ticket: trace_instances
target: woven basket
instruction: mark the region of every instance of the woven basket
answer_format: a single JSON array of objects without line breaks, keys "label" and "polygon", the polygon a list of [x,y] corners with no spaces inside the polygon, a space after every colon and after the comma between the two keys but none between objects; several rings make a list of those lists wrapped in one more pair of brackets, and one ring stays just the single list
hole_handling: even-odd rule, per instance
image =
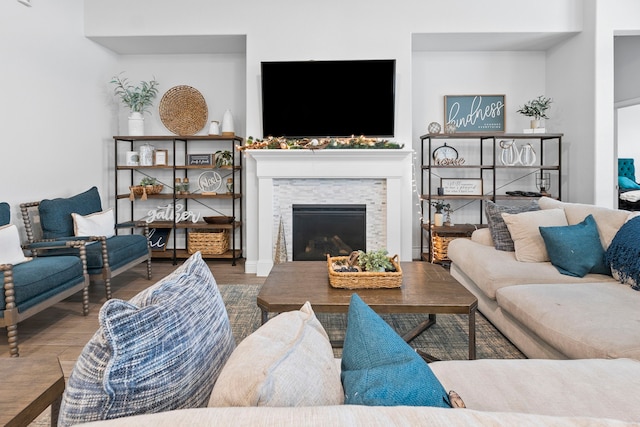
[{"label": "woven basket", "polygon": [[337,261],[346,261],[349,257],[345,256],[339,257],[332,257],[327,255],[328,272],[330,285],[335,288],[356,289],[399,288],[402,284],[402,273],[397,254],[389,258],[396,271],[394,272],[337,272],[332,269],[332,264]]},{"label": "woven basket", "polygon": [[178,135],[193,135],[202,129],[207,122],[208,116],[208,109],[204,98],[198,90],[192,87],[184,85],[180,85],[170,89],[162,96],[159,106],[160,117],[162,122],[168,130]]},{"label": "woven basket", "polygon": [[188,233],[188,253],[193,254],[200,250],[202,255],[219,255],[225,253],[229,248],[229,230],[193,230]]},{"label": "woven basket", "polygon": [[141,197],[142,199],[146,199],[146,196],[149,195],[159,194],[163,189],[163,184],[158,184],[156,185],[149,185],[145,186],[141,185],[134,186],[130,186],[130,199],[132,200],[136,197]]},{"label": "woven basket", "polygon": [[431,262],[436,263],[450,261],[448,257],[448,247],[450,242],[456,239],[463,238],[469,239],[469,237],[461,236],[441,236],[433,232],[431,240]]}]

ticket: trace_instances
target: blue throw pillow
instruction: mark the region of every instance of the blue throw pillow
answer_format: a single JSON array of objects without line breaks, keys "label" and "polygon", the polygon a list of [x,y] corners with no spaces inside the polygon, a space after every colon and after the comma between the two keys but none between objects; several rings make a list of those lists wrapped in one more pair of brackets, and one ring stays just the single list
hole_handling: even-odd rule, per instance
[{"label": "blue throw pillow", "polygon": [[44,239],[53,239],[65,237],[74,236],[74,226],[71,214],[76,213],[84,215],[102,211],[100,196],[95,186],[84,192],[68,198],[45,199],[41,201],[38,207],[40,220]]},{"label": "blue throw pillow", "polygon": [[635,290],[640,291],[640,216],[636,216],[625,223],[618,231],[614,237],[605,254],[605,262],[611,269],[614,278],[622,283],[629,284]]},{"label": "blue throw pillow", "polygon": [[9,224],[11,219],[10,214],[10,206],[9,204],[5,202],[1,202],[0,205],[0,226],[8,225]]},{"label": "blue throw pillow", "polygon": [[347,319],[347,327],[342,356],[342,370],[341,377],[345,394],[345,404],[352,404],[376,406],[433,406],[447,408],[451,406],[446,392],[427,364],[385,321],[363,302],[357,294],[352,294]]},{"label": "blue throw pillow", "polygon": [[216,379],[235,346],[225,306],[210,270],[198,251],[180,267],[159,282],[127,301],[112,299],[105,303],[99,313],[100,328],[84,348],[71,373],[63,396],[58,425],[64,426],[141,414],[154,413],[178,409],[206,406]]},{"label": "blue throw pillow", "polygon": [[636,189],[634,190],[640,189],[640,185],[635,182],[631,179],[627,177],[623,176],[619,176],[618,179],[618,184],[620,189]]},{"label": "blue throw pillow", "polygon": [[551,262],[561,274],[577,277],[582,277],[589,273],[606,274],[611,275],[610,269],[606,267],[604,260],[604,250],[599,235],[595,218],[590,214],[580,223],[574,225],[564,226],[539,227],[542,236]]}]

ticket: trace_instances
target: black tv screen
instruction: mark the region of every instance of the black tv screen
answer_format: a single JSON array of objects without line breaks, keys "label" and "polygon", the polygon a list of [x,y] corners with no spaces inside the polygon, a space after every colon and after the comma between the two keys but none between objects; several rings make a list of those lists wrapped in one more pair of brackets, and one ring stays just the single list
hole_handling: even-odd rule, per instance
[{"label": "black tv screen", "polygon": [[363,135],[369,137],[394,137],[395,95],[395,60],[347,60],[345,61],[306,61],[262,62],[262,104],[263,136],[298,138],[311,137],[346,137]]}]

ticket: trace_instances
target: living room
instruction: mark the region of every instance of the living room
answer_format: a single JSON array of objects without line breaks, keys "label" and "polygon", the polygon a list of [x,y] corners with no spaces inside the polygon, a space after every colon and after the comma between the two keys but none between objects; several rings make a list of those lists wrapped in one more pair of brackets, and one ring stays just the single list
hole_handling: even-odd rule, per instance
[{"label": "living room", "polygon": [[[128,112],[114,95],[110,80],[121,72],[133,82],[155,78],[161,85],[151,114],[145,115],[146,135],[171,135],[158,114],[159,97],[176,84],[196,87],[206,98],[209,120],[221,120],[227,108],[233,112],[237,136],[262,138],[260,83],[260,64],[264,61],[371,59],[394,59],[396,68],[395,130],[393,140],[404,145],[403,151],[419,169],[420,162],[411,151],[418,152],[429,122],[443,122],[443,96],[466,94],[502,94],[506,96],[505,123],[507,132],[522,132],[529,120],[515,112],[525,102],[542,94],[554,99],[547,130],[564,134],[562,200],[614,208],[617,202],[615,106],[640,97],[639,85],[624,81],[629,93],[617,94],[615,37],[640,37],[640,4],[635,0],[541,0],[534,5],[504,0],[405,1],[392,4],[377,1],[273,2],[222,2],[147,0],[132,1],[65,0],[47,3],[40,0],[12,0],[0,3],[4,91],[2,116],[7,129],[0,178],[5,184],[2,199],[11,205],[11,222],[22,230],[19,203],[57,197],[70,197],[96,185],[105,207],[115,204],[113,135],[126,135]],[[473,373],[477,384],[466,384],[480,396],[487,383],[505,383],[504,396],[510,396],[509,380],[496,381],[501,373],[512,378],[544,377],[528,383],[520,403],[528,401],[526,389],[558,377],[561,385],[574,384],[573,377],[585,381],[577,385],[591,396],[582,403],[605,410],[609,403],[592,384],[599,382],[598,374],[610,370],[602,361],[587,362],[575,370],[536,361],[523,371],[481,360],[479,366],[492,368],[469,373],[452,363],[449,374],[464,384]],[[269,245],[273,230],[270,217],[265,228],[257,208],[261,194],[252,156],[245,157],[243,251],[245,260],[239,268],[229,267],[223,283],[244,283],[238,273],[254,279],[262,269],[259,248]],[[402,179],[403,210],[394,213],[400,222],[391,240],[403,249],[403,261],[420,258],[420,215],[414,181]],[[396,418],[384,408],[356,410],[326,406],[318,412],[308,408],[292,414],[306,420],[339,420],[353,415],[365,426],[367,420],[403,424],[431,421],[408,409],[408,418]],[[451,425],[494,423],[498,425],[530,425],[552,421],[519,414],[496,416],[471,412],[444,416],[438,421]],[[259,411],[231,408],[219,411],[229,421],[260,419]],[[152,282],[136,276],[137,289],[124,289],[125,274],[116,280],[117,297],[129,298]],[[61,309],[73,306],[70,322],[80,315],[76,296]],[[610,383],[630,386],[622,368]],[[558,420],[557,425],[588,425],[589,420]],[[176,267],[164,264],[154,272],[154,280]],[[274,424],[291,417],[284,411],[275,411]],[[462,211],[455,213],[456,222],[473,221]],[[180,411],[165,420],[168,424],[179,422]],[[542,400],[531,403],[543,409],[547,403]],[[90,295],[103,298],[101,287]],[[94,320],[99,311],[92,298]],[[95,328],[81,336],[83,344]],[[149,418],[146,422],[153,425],[159,418]],[[581,415],[583,408],[576,407],[574,414]],[[465,396],[473,404],[471,391]]]},{"label": "living room", "polygon": [[[502,2],[481,5],[463,1],[454,7],[448,2],[408,2],[392,11],[384,5],[377,8],[368,3],[270,6],[257,5],[251,10],[233,5],[197,4],[197,17],[190,10],[167,3],[105,4],[95,1],[69,2],[57,7],[35,1],[30,8],[16,2],[3,5],[4,35],[13,42],[3,47],[5,60],[16,65],[2,70],[7,85],[4,118],[9,125],[2,179],[7,183],[4,198],[12,207],[14,223],[20,224],[16,207],[21,202],[74,195],[96,184],[106,205],[113,205],[113,171],[112,136],[125,133],[127,112],[112,94],[111,77],[123,71],[133,82],[154,77],[160,82],[160,94],[179,83],[199,88],[208,103],[210,120],[220,120],[226,108],[233,112],[238,136],[261,136],[259,69],[261,61],[286,60],[393,58],[396,62],[396,141],[416,150],[429,122],[442,120],[445,94],[498,93],[506,95],[506,131],[518,132],[527,127],[528,120],[514,111],[526,101],[541,94],[554,98],[551,120],[546,123],[548,130],[565,134],[563,200],[614,206],[616,199],[614,126],[613,55],[615,35],[635,35],[640,29],[635,1],[617,2],[615,8],[598,1],[546,1],[533,8]],[[247,272],[255,272],[257,257],[256,185],[247,178],[245,192],[245,251]],[[413,211],[409,238],[413,258],[419,256],[419,214]],[[156,113],[146,116],[146,135],[170,134]],[[34,173],[24,173],[13,165],[20,158]],[[400,18],[387,19],[392,12]]]}]

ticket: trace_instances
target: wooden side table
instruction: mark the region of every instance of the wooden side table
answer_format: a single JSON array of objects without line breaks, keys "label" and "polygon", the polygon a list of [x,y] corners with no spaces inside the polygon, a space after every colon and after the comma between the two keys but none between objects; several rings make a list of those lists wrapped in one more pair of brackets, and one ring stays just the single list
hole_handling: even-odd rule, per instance
[{"label": "wooden side table", "polygon": [[34,420],[51,405],[51,427],[56,426],[62,397],[65,387],[64,375],[58,360],[56,357],[46,358],[18,357],[20,358],[5,358],[0,363],[0,425],[9,426],[26,426]]}]

